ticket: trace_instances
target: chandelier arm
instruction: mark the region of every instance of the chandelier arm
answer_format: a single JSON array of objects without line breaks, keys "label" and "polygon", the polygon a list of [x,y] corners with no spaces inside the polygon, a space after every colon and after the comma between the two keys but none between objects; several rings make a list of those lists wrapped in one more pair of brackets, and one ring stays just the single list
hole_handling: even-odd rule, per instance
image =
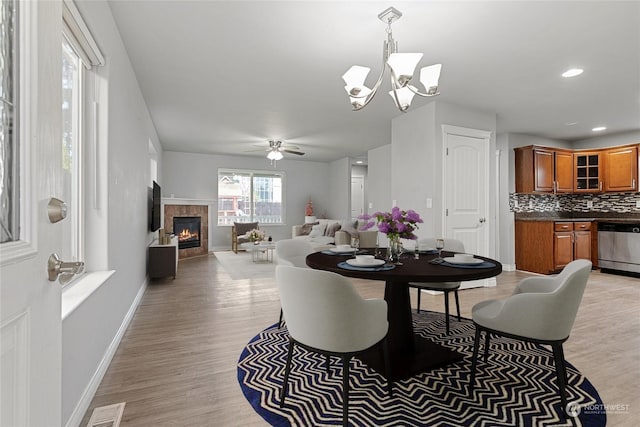
[{"label": "chandelier arm", "polygon": [[423,93],[413,86],[407,84],[407,86],[406,87],[413,92],[413,93],[422,97],[431,97],[436,96],[440,94],[440,92],[437,92],[433,94]]}]

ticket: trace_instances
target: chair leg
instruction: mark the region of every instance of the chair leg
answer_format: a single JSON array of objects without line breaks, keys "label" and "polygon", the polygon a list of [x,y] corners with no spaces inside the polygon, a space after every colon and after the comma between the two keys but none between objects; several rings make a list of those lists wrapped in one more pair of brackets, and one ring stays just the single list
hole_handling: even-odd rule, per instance
[{"label": "chair leg", "polygon": [[480,337],[481,332],[480,328],[476,325],[476,330],[474,340],[474,345],[472,359],[471,371],[469,389],[470,395],[472,394],[475,384],[475,379],[477,363],[479,349]]},{"label": "chair leg", "polygon": [[421,291],[418,287],[417,289],[417,313],[420,313],[421,297]]},{"label": "chair leg", "polygon": [[346,356],[343,356],[343,391],[342,395],[343,401],[343,426],[348,427],[349,421],[348,423],[349,391],[349,371],[350,357]]},{"label": "chair leg", "polygon": [[446,332],[447,336],[449,333],[450,328],[449,309],[449,292],[445,291],[444,293],[445,309],[446,330]]},{"label": "chair leg", "polygon": [[280,408],[284,407],[284,403],[286,395],[288,385],[289,373],[290,373],[292,357],[294,345],[294,341],[290,338],[287,356],[286,364],[285,368],[285,372],[280,398]]},{"label": "chair leg", "polygon": [[283,315],[283,311],[281,308],[280,312],[278,324],[278,328],[281,328],[282,326]]},{"label": "chair leg", "polygon": [[327,353],[327,355],[325,355],[325,357],[326,373],[329,374],[330,372],[330,357]]},{"label": "chair leg", "polygon": [[487,331],[485,331],[485,335],[484,354],[484,362],[486,363],[488,359],[488,355],[490,343],[490,333]]},{"label": "chair leg", "polygon": [[460,306],[459,299],[458,290],[455,290],[454,292],[455,300],[456,304],[457,314],[458,321],[461,321]]},{"label": "chair leg", "polygon": [[562,347],[562,343],[555,343],[551,344],[553,351],[554,356],[556,373],[560,396],[561,402],[562,413],[565,414],[567,403],[566,389],[567,381],[566,383],[567,377],[566,368],[565,364],[563,351]]}]

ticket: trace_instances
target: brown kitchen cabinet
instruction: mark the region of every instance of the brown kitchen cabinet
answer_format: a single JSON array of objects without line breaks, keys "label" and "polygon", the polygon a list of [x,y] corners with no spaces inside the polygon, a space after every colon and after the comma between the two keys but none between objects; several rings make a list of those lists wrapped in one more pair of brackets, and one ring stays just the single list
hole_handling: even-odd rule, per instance
[{"label": "brown kitchen cabinet", "polygon": [[591,259],[591,223],[587,221],[582,222],[564,221],[529,221],[517,220],[515,225],[515,245],[516,265],[517,269],[545,274],[549,274],[559,271],[575,259]]},{"label": "brown kitchen cabinet", "polygon": [[515,148],[515,153],[516,193],[548,193],[567,192],[569,193],[573,191],[573,156],[572,151],[533,146]]},{"label": "brown kitchen cabinet", "polygon": [[599,151],[577,153],[579,152],[574,153],[574,193],[586,193],[601,192],[603,189],[603,169],[601,157],[602,153]]},{"label": "brown kitchen cabinet", "polygon": [[640,163],[640,144],[631,144],[629,145],[598,149],[582,150],[572,150],[537,146],[533,145],[515,148],[515,186],[516,193],[578,193],[622,192],[638,191],[640,186],[638,179],[640,175],[638,167]]},{"label": "brown kitchen cabinet", "polygon": [[603,154],[604,160],[604,191],[622,192],[625,191],[638,191],[638,146],[627,146],[625,147],[619,147],[606,150]]}]

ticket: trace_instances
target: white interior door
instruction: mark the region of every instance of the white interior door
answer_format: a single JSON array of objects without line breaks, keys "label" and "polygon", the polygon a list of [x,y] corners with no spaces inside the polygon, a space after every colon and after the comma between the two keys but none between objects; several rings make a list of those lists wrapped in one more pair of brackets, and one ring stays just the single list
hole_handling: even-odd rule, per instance
[{"label": "white interior door", "polygon": [[[61,96],[61,76],[60,63],[50,59],[60,57],[60,21],[60,2],[20,2],[21,6],[21,54],[20,91],[23,95],[18,104],[21,163],[15,179],[20,182],[21,213],[19,239],[0,244],[0,265],[1,269],[0,292],[0,379],[1,383],[0,404],[0,426],[47,426],[60,425],[61,419],[61,285],[48,280],[47,263],[50,254],[62,250],[62,225],[49,222],[47,212],[48,198],[55,196],[62,199]],[[52,25],[54,16],[58,26]]]},{"label": "white interior door", "polygon": [[[490,132],[443,125],[444,152],[443,190],[445,211],[443,224],[445,237],[454,238],[462,241],[467,252],[485,256],[489,256],[489,202],[490,198],[489,177],[490,160],[489,153]],[[465,283],[462,287],[485,285],[484,280],[479,283]]]},{"label": "white interior door", "polygon": [[351,176],[351,215],[352,219],[357,219],[360,214],[361,216],[364,212],[364,176]]}]

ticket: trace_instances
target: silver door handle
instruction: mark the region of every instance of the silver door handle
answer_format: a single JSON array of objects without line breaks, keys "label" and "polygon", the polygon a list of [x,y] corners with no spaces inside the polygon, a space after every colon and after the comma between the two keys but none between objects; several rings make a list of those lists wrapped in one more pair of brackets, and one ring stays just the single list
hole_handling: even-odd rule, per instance
[{"label": "silver door handle", "polygon": [[73,275],[81,273],[84,269],[84,262],[65,262],[61,260],[57,254],[54,253],[49,256],[48,262],[48,275],[49,281],[56,281],[56,280],[60,274],[64,274]]}]

